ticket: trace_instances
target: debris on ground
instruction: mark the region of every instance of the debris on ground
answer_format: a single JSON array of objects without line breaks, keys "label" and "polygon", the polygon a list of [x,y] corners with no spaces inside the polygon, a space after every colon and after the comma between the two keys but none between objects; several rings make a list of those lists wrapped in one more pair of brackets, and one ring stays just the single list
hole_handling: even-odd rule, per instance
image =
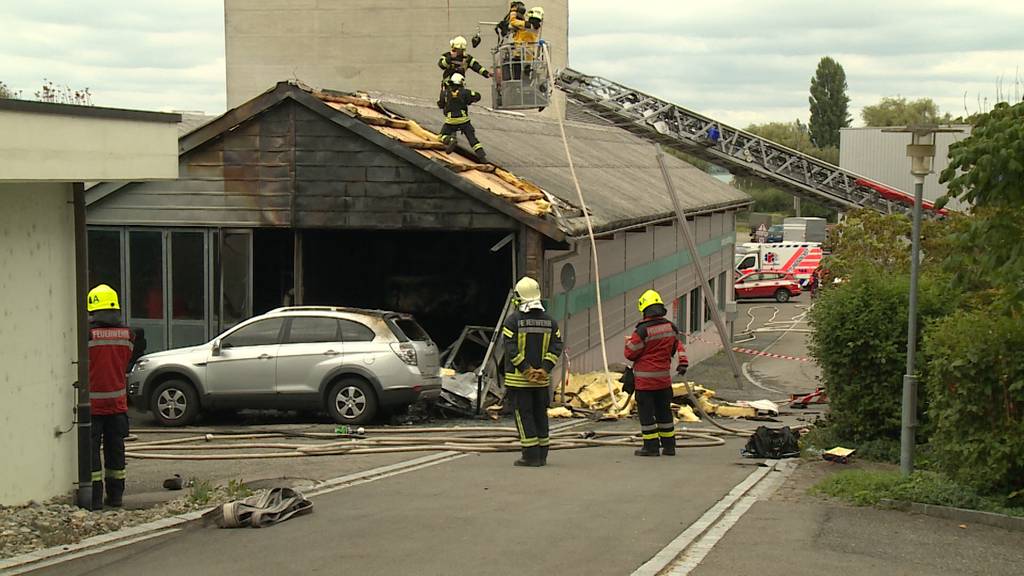
[{"label": "debris on ground", "polygon": [[549,418],[572,418],[574,415],[570,409],[563,406],[558,407],[550,408],[546,411]]},{"label": "debris on ground", "polygon": [[305,498],[296,490],[286,487],[274,487],[267,491],[247,498],[226,503],[221,506],[221,518],[218,525],[223,528],[238,528],[243,527],[262,528],[285,521],[292,517],[312,513],[313,503]]},{"label": "debris on ground", "polygon": [[677,417],[681,422],[690,423],[700,423],[701,419],[695,414],[692,407],[688,405],[682,405],[674,408]]},{"label": "debris on ground", "polygon": [[780,428],[768,428],[760,425],[750,437],[746,445],[741,451],[742,456],[750,458],[761,458],[776,459],[796,457],[800,452],[797,435],[787,426]]},{"label": "debris on ground", "polygon": [[824,452],[822,454],[823,459],[827,461],[847,464],[850,458],[856,451],[856,449],[850,449],[839,446]]},{"label": "debris on ground", "polygon": [[87,538],[178,515],[236,499],[238,490],[224,486],[212,487],[203,499],[196,499],[190,494],[151,508],[135,510],[118,508],[90,511],[76,507],[70,496],[59,497],[42,503],[34,501],[22,506],[0,506],[0,558],[9,558],[49,547],[75,544]]}]

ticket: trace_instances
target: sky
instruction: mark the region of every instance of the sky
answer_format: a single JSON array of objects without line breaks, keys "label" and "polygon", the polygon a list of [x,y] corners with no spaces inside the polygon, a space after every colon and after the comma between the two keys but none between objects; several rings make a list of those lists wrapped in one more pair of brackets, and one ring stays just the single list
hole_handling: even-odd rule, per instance
[{"label": "sky", "polygon": [[[839,2],[824,0],[647,0],[625,3],[620,0],[570,0],[570,66],[588,74],[601,75],[736,126],[773,121],[808,120],[808,83],[821,56],[836,58],[846,71],[854,125],[860,124],[860,107],[878,102],[883,96],[930,97],[954,116],[983,109],[995,100],[1001,83],[1004,97],[1024,94],[1024,2],[1016,0],[863,0]],[[0,81],[30,97],[46,79],[75,88],[90,87],[95,105],[160,110],[191,110],[217,114],[225,110],[223,4],[220,0],[0,0]]]}]

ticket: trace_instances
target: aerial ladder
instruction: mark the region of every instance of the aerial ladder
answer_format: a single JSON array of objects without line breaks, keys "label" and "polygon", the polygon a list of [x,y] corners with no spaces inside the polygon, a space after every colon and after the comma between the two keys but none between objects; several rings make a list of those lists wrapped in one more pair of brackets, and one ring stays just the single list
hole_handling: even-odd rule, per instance
[{"label": "aerial ladder", "polygon": [[[685,108],[600,77],[586,75],[568,68],[559,72],[555,78],[555,86],[590,113],[645,139],[727,168],[734,175],[755,176],[803,198],[807,198],[841,210],[868,208],[884,213],[911,213],[914,200],[912,195],[869,179],[816,158],[739,129],[734,128]],[[936,213],[934,203],[924,201],[922,209]],[[943,215],[947,212],[941,208],[937,213]]]}]

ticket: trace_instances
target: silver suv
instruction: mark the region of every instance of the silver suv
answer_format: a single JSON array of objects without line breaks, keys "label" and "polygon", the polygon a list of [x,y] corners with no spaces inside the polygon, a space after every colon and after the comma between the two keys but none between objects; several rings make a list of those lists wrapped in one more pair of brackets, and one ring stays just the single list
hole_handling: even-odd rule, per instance
[{"label": "silver suv", "polygon": [[248,408],[326,410],[337,423],[358,424],[371,420],[381,408],[408,406],[422,396],[435,398],[441,391],[438,348],[411,315],[390,312],[334,307],[283,307],[242,322],[206,344],[145,355],[135,365],[128,378],[128,395],[133,407],[151,411],[160,425],[181,426],[190,423],[201,411]]}]

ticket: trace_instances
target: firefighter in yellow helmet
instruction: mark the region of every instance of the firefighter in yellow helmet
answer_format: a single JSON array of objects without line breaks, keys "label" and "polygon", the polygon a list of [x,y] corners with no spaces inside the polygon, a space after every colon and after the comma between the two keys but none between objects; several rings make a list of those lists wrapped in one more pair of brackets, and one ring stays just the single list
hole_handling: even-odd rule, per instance
[{"label": "firefighter in yellow helmet", "polygon": [[544,15],[544,10],[540,7],[534,7],[524,13],[521,18],[512,18],[510,13],[509,28],[511,32],[513,47],[509,58],[510,64],[508,72],[513,80],[528,79],[532,70],[529,62],[537,59],[541,46],[540,38]]},{"label": "firefighter in yellow helmet", "polygon": [[457,73],[465,76],[468,70],[472,70],[485,78],[490,78],[491,74],[479,61],[467,53],[467,40],[461,35],[450,40],[450,50],[442,54],[437,65],[443,70],[442,77],[441,95],[438,101],[438,107],[443,108],[445,85],[452,76]]},{"label": "firefighter in yellow helmet", "polygon": [[643,448],[634,452],[638,456],[659,456],[659,446],[663,455],[675,455],[676,448],[673,413],[671,409],[672,391],[671,365],[673,357],[678,354],[679,360],[676,372],[681,376],[685,374],[688,362],[683,344],[685,337],[672,322],[666,318],[667,310],[659,293],[653,290],[648,290],[639,297],[638,308],[644,318],[626,340],[624,354],[627,359],[633,362],[634,384],[643,441]]},{"label": "firefighter in yellow helmet", "polygon": [[[119,301],[116,291],[108,285],[100,284],[88,293],[87,309],[90,315],[89,340],[89,383],[91,426],[93,499],[92,509],[100,509],[104,504],[114,507],[121,507],[125,485],[125,450],[124,439],[128,434],[126,374],[134,350],[134,334],[121,320]],[[102,498],[106,487],[106,500]]]},{"label": "firefighter in yellow helmet", "polygon": [[538,467],[546,465],[550,441],[547,412],[550,395],[551,373],[560,357],[563,347],[558,324],[544,311],[539,284],[533,278],[524,277],[514,286],[518,306],[505,320],[502,327],[506,399],[513,408],[516,426],[519,433],[522,452],[521,458],[515,461],[516,466]]}]

